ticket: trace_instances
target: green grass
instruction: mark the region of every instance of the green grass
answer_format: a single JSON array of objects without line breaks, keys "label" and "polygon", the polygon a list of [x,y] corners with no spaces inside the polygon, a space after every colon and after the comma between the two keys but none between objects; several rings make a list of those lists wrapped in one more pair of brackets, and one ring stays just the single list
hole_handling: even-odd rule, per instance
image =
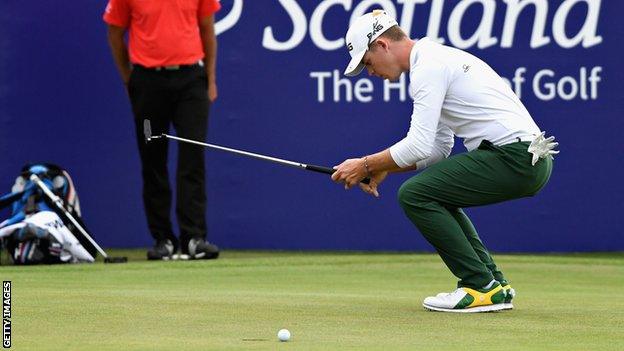
[{"label": "green grass", "polygon": [[[117,251],[111,253],[131,256],[130,263],[112,265],[96,264],[24,267],[1,266],[1,280],[12,280],[12,306],[13,350],[421,350],[621,350],[624,342],[624,254],[572,255],[495,255],[518,293],[514,311],[486,314],[454,314],[427,312],[421,306],[422,299],[429,295],[453,289],[455,281],[436,255],[424,254],[307,253],[283,252],[224,252],[218,261],[149,262],[143,261],[144,251]],[[278,343],[276,335],[280,328],[288,328],[293,336],[290,342]]]}]

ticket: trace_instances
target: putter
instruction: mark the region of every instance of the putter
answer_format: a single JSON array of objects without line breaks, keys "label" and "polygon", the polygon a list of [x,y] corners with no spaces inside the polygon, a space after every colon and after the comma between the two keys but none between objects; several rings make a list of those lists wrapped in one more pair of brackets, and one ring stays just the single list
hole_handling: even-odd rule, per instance
[{"label": "putter", "polygon": [[104,250],[95,242],[87,232],[69,212],[65,209],[63,204],[63,200],[54,194],[36,174],[32,174],[29,179],[34,182],[52,202],[72,223],[80,232],[96,249],[100,253],[104,259],[104,263],[123,263],[127,262],[127,257],[112,257],[108,256]]},{"label": "putter", "polygon": [[[153,139],[163,138],[170,139],[206,147],[219,150],[237,154],[250,157],[299,168],[305,170],[332,175],[335,171],[333,168],[296,162],[259,154],[216,145],[178,137],[162,133],[158,135],[152,135],[151,124],[149,119],[144,119],[144,131],[145,141],[149,142]],[[365,178],[360,183],[369,184],[370,180],[369,178]]]}]

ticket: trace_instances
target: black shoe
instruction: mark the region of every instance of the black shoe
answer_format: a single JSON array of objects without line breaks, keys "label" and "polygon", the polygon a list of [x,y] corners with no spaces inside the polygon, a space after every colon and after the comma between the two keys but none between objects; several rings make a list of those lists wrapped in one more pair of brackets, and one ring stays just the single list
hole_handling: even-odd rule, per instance
[{"label": "black shoe", "polygon": [[168,239],[163,240],[158,240],[155,246],[147,251],[147,260],[169,260],[173,258],[173,255],[177,250],[173,243]]},{"label": "black shoe", "polygon": [[180,255],[180,259],[214,259],[218,258],[219,254],[219,248],[215,245],[208,242],[202,238],[192,238],[189,242],[186,248],[182,246],[182,255]]}]

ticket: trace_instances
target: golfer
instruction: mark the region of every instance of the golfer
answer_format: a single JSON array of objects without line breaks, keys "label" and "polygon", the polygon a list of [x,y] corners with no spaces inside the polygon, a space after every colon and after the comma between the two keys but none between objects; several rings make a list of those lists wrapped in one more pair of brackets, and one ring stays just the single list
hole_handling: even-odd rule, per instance
[{"label": "golfer", "polygon": [[[450,312],[479,312],[513,309],[512,300],[515,294],[504,274],[497,266],[462,208],[490,204],[535,195],[547,183],[552,171],[555,143],[553,137],[546,138],[519,99],[496,72],[480,59],[466,52],[439,44],[427,38],[410,40],[394,19],[379,9],[354,20],[346,35],[346,42],[351,58],[344,74],[354,76],[366,68],[370,75],[394,81],[407,71],[410,78],[409,90],[413,103],[410,127],[404,138],[385,150],[359,158],[349,159],[336,166],[332,179],[349,189],[368,176],[371,180],[369,185],[360,184],[361,190],[378,197],[378,186],[389,173],[411,170],[423,171],[403,183],[397,195],[406,215],[435,249],[449,269],[459,280],[455,291],[426,298],[423,303],[425,309]],[[456,136],[461,138],[468,151],[449,157]]]},{"label": "golfer", "polygon": [[126,87],[132,107],[143,180],[143,202],[149,230],[155,242],[153,247],[146,252],[148,260],[195,259],[216,259],[219,255],[219,248],[208,240],[208,228],[206,217],[207,206],[204,150],[193,145],[181,144],[178,149],[176,177],[176,215],[179,226],[179,239],[174,233],[171,220],[172,192],[167,164],[168,141],[147,144],[144,140],[144,119],[150,119],[155,131],[168,132],[172,124],[180,137],[202,141],[206,139],[210,104],[217,98],[216,68],[217,44],[213,15],[222,7],[218,0],[171,0],[167,1],[109,0],[103,18],[108,25],[108,39],[112,54],[123,82]]}]

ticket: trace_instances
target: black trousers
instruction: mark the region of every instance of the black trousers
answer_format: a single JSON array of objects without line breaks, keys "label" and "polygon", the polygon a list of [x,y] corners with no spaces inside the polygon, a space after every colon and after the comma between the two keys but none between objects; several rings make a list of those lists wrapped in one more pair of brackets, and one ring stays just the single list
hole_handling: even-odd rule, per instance
[{"label": "black trousers", "polygon": [[190,238],[207,238],[204,148],[186,143],[178,143],[178,159],[176,179],[176,211],[180,232],[180,241],[174,236],[170,217],[172,196],[167,165],[168,141],[161,139],[146,143],[143,134],[143,119],[150,119],[153,134],[167,133],[172,124],[178,136],[194,140],[205,141],[207,133],[209,102],[207,94],[207,76],[203,66],[182,66],[179,70],[156,70],[135,66],[130,77],[128,89],[133,111],[138,145],[142,167],[143,189],[143,199],[149,230],[155,240],[170,239],[175,244],[187,245]]}]

